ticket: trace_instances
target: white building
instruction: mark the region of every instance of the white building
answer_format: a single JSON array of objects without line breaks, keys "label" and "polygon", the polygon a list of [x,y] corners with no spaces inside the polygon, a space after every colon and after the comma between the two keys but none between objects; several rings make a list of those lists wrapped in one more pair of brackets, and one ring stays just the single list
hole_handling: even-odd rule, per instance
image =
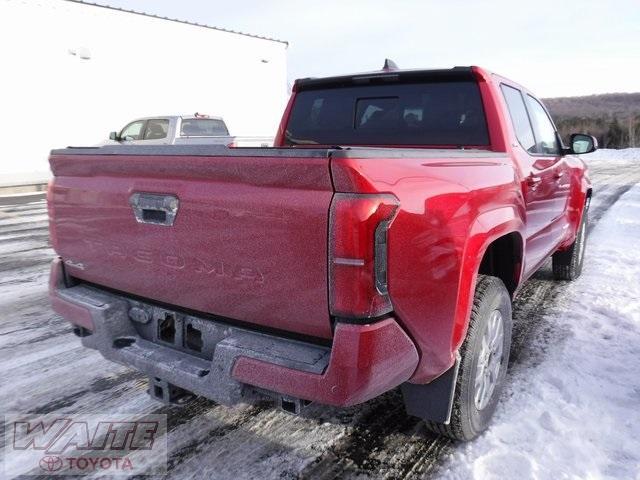
[{"label": "white building", "polygon": [[93,145],[106,139],[110,131],[118,130],[135,117],[159,115],[205,113],[224,117],[232,134],[239,136],[274,136],[287,99],[286,58],[287,42],[72,0],[0,0],[0,133],[2,140],[0,155],[0,178],[41,175],[48,171],[47,156],[50,149],[72,145]]}]

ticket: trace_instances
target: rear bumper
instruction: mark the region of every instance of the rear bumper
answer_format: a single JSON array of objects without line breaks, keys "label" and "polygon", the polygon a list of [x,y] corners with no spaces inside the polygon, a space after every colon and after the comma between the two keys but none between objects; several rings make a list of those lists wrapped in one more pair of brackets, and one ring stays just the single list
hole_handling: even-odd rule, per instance
[{"label": "rear bumper", "polygon": [[[413,343],[393,317],[368,325],[336,324],[332,347],[326,347],[256,332],[208,319],[172,311],[86,285],[65,288],[63,267],[59,258],[52,263],[50,282],[50,295],[53,309],[73,324],[92,332],[81,339],[84,346],[98,350],[105,358],[134,368],[151,377],[155,377],[196,394],[227,405],[242,402],[251,402],[266,391],[335,406],[349,406],[369,400],[407,381],[414,372],[418,362],[418,354]],[[167,336],[160,332],[160,324],[168,319],[174,324],[173,335]]]}]

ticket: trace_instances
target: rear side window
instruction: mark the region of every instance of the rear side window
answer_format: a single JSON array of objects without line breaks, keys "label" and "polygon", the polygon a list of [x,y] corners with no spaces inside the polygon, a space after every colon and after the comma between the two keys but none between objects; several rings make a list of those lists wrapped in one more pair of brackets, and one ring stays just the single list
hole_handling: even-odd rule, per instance
[{"label": "rear side window", "polygon": [[536,153],[547,155],[556,155],[560,153],[560,147],[555,128],[543,106],[537,100],[531,96],[527,94],[527,103],[534,127],[536,139]]},{"label": "rear side window", "polygon": [[530,153],[536,153],[536,143],[533,131],[521,92],[514,88],[502,84],[501,87],[509,112],[517,138],[522,147]]},{"label": "rear side window", "polygon": [[169,126],[169,119],[152,119],[147,121],[147,124],[144,136],[144,140],[149,140],[162,139],[167,137],[168,130]]},{"label": "rear side window", "polygon": [[194,118],[192,119],[182,119],[180,135],[183,136],[228,136],[229,133],[225,124],[221,119],[212,119]]},{"label": "rear side window", "polygon": [[378,145],[487,146],[489,142],[484,111],[478,86],[472,81],[441,82],[406,84],[374,85],[306,90],[297,93],[287,127],[285,141],[286,145]]}]

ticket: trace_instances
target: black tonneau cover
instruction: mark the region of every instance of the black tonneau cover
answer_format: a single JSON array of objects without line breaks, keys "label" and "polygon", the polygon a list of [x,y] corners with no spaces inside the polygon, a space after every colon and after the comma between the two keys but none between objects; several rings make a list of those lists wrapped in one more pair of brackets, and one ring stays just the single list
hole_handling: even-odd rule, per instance
[{"label": "black tonneau cover", "polygon": [[238,147],[230,148],[223,145],[155,145],[151,146],[135,145],[107,145],[99,147],[70,147],[52,150],[50,155],[84,155],[88,156],[105,155],[150,156],[200,156],[243,157],[281,157],[322,158],[326,157],[341,158],[490,158],[507,156],[505,153],[476,149],[442,149],[420,148],[386,147],[362,147],[336,146],[317,148],[273,147]]}]

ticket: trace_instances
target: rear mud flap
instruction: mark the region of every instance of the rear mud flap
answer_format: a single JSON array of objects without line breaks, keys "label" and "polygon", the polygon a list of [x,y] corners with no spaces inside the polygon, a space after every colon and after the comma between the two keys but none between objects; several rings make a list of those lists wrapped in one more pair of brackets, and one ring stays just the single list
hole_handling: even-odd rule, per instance
[{"label": "rear mud flap", "polygon": [[448,424],[450,420],[458,372],[460,361],[459,355],[453,366],[438,378],[428,384],[416,384],[406,383],[402,384],[401,388],[407,413],[422,419],[439,423]]}]

